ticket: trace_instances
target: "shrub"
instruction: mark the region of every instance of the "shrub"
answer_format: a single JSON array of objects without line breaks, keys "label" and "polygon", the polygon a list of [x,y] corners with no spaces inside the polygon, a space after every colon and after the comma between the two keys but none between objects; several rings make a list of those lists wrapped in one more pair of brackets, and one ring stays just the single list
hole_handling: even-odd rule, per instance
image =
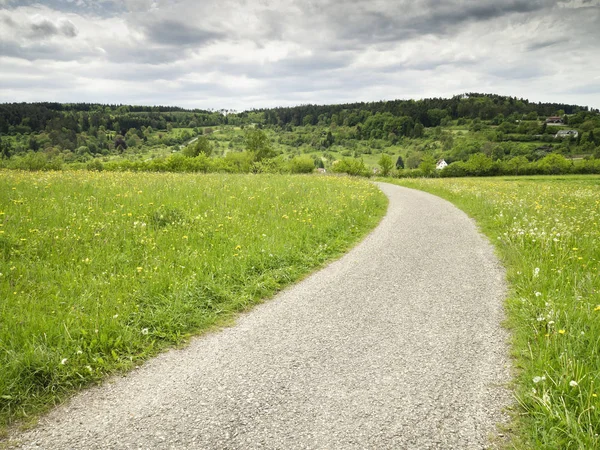
[{"label": "shrub", "polygon": [[335,173],[346,173],[350,175],[357,176],[365,176],[367,177],[371,175],[368,169],[365,165],[363,159],[343,158],[331,166],[331,171]]},{"label": "shrub", "polygon": [[15,157],[9,162],[8,167],[12,169],[32,171],[59,170],[62,170],[62,160],[58,157],[50,157],[40,152],[30,152],[25,155]]},{"label": "shrub", "polygon": [[546,156],[537,162],[536,165],[540,173],[547,174],[564,174],[570,172],[571,163],[560,154],[553,153]]},{"label": "shrub", "polygon": [[185,147],[182,152],[184,156],[192,158],[199,156],[200,154],[204,154],[206,157],[211,156],[213,149],[211,144],[205,136],[199,136],[195,142]]},{"label": "shrub", "polygon": [[102,162],[98,159],[93,159],[86,164],[86,169],[90,171],[102,171],[104,170],[104,166]]},{"label": "shrub", "polygon": [[289,163],[290,173],[310,173],[314,171],[315,165],[315,161],[311,157],[307,156],[300,156],[292,159]]}]

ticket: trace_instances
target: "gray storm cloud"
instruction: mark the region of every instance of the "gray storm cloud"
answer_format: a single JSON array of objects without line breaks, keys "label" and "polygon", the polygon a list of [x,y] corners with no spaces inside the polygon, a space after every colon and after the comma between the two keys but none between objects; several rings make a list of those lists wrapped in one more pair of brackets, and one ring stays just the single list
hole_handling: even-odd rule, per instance
[{"label": "gray storm cloud", "polygon": [[[596,88],[600,66],[597,56],[597,44],[600,40],[600,0],[296,0],[98,0],[48,0],[41,3],[31,0],[4,0],[0,5],[0,65],[12,69],[0,76],[0,96],[0,101],[39,99],[43,95],[67,101],[90,100],[94,95],[103,100],[113,94],[120,102],[159,99],[183,100],[190,106],[248,108],[299,101],[316,103],[401,97],[449,96],[468,91],[493,92],[548,101],[561,101],[600,106],[600,98]],[[34,61],[44,69],[28,91],[19,80],[19,71]],[[82,91],[62,89],[51,82],[63,73],[79,81]],[[86,85],[103,86],[104,96]],[[223,103],[205,104],[206,99]]]},{"label": "gray storm cloud", "polygon": [[19,24],[17,23],[9,17],[8,18],[11,28],[23,28],[28,29],[27,35],[34,39],[43,39],[57,35],[61,35],[67,37],[72,38],[77,36],[78,30],[70,20],[62,18],[55,22],[45,17],[36,15],[37,16],[32,17],[30,23]]}]

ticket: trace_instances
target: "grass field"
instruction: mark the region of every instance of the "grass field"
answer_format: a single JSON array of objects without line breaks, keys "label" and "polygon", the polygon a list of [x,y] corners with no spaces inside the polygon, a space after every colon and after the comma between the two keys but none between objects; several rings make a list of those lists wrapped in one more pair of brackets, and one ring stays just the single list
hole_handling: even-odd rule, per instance
[{"label": "grass field", "polygon": [[570,177],[507,178],[501,179],[429,179],[390,181],[405,186],[425,190],[450,200],[474,218],[495,245],[507,271],[508,280],[512,289],[507,304],[508,323],[513,335],[512,349],[517,370],[515,390],[517,401],[513,447],[528,449],[600,449],[600,177]]},{"label": "grass field", "polygon": [[181,342],[191,334],[225,322],[227,318],[266,297],[348,249],[380,220],[388,203],[383,194],[367,181],[338,177],[300,176],[245,176],[68,172],[30,173],[2,171],[0,175],[0,368],[0,427],[45,409],[80,387],[130,367],[167,346]]}]

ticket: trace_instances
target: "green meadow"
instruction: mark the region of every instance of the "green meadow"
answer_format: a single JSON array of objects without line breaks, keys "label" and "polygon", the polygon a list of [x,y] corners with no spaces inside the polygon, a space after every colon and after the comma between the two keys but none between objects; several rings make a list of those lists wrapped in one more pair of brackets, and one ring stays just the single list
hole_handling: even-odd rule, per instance
[{"label": "green meadow", "polygon": [[494,244],[506,269],[511,291],[506,304],[507,324],[512,334],[512,352],[515,363],[515,402],[511,448],[535,449],[600,449],[600,177],[551,177],[476,179],[424,179],[391,181],[401,185],[427,191],[449,200],[472,216]]},{"label": "green meadow", "polygon": [[0,181],[0,368],[0,424],[5,426],[43,411],[79,388],[104,379],[107,375],[130,368],[164,348],[183,342],[190,335],[229,322],[236,312],[242,311],[302,277],[348,249],[377,224],[385,212],[387,199],[376,187],[364,180],[338,177],[262,175],[207,175],[76,172],[34,172],[2,171]]}]

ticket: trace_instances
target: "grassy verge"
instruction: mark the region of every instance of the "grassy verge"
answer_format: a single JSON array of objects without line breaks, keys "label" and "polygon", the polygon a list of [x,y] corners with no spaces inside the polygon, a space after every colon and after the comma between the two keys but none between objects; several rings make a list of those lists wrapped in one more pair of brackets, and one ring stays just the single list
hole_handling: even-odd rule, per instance
[{"label": "grassy verge", "polygon": [[219,323],[301,277],[347,249],[380,221],[388,202],[380,191],[365,181],[346,178],[303,176],[246,176],[70,172],[31,173],[0,172],[0,384],[0,427],[45,409],[78,388],[129,367],[169,345],[177,344],[190,335]]},{"label": "grassy verge", "polygon": [[512,445],[517,448],[556,449],[600,449],[600,176],[572,177],[505,178],[501,179],[451,179],[385,180],[398,184],[427,191],[449,200],[473,217],[495,245],[506,268],[512,291],[506,304],[513,341],[512,349],[518,369],[515,390],[518,406],[515,422],[516,429]]}]

